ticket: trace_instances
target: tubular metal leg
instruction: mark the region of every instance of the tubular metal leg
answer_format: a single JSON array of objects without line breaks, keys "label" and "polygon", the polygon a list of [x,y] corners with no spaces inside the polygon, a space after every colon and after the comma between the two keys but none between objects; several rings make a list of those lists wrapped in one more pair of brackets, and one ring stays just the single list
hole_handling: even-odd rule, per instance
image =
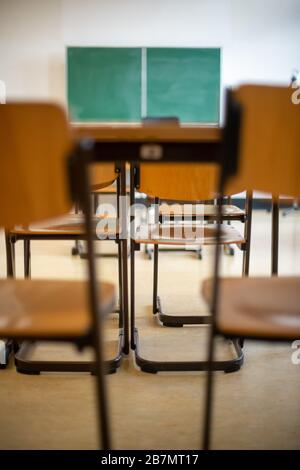
[{"label": "tubular metal leg", "polygon": [[252,219],[252,214],[253,200],[252,191],[251,193],[247,193],[246,204],[246,219],[244,231],[244,235],[246,242],[245,251],[244,249],[243,256],[243,269],[242,267],[243,276],[248,276],[249,274],[250,263],[251,241]]},{"label": "tubular metal leg", "polygon": [[95,353],[95,365],[96,391],[97,400],[98,422],[99,436],[100,442],[100,446],[102,450],[109,450],[111,449],[109,421],[108,406],[107,393],[104,372],[104,358],[102,343],[102,336],[101,326],[95,329],[99,331],[93,331],[93,342]]},{"label": "tubular metal leg", "polygon": [[212,326],[210,333],[209,343],[208,358],[208,365],[207,378],[205,394],[204,422],[203,439],[202,450],[210,450],[211,434],[212,414],[213,408],[214,376],[213,365],[214,361],[215,345],[215,340],[214,329]]},{"label": "tubular metal leg", "polygon": [[94,214],[96,214],[98,206],[98,195],[99,194],[95,193],[93,195],[93,210]]},{"label": "tubular metal leg", "polygon": [[31,260],[30,243],[30,239],[24,239],[24,277],[26,278],[30,278],[31,276]]},{"label": "tubular metal leg", "polygon": [[15,267],[14,252],[14,248],[10,235],[7,233],[5,233],[6,252],[7,272],[7,277],[15,277]]},{"label": "tubular metal leg", "polygon": [[127,237],[122,242],[122,275],[123,305],[123,310],[124,320],[123,318],[124,326],[124,346],[123,350],[124,354],[129,354],[129,318],[128,311],[129,313],[128,300],[128,270],[127,261],[128,257],[127,250],[128,252],[127,245]]},{"label": "tubular metal leg", "polygon": [[122,244],[120,240],[118,240],[118,271],[119,291],[119,307],[120,311],[119,320],[119,327],[123,329],[124,323],[124,317],[123,312],[124,314],[123,289],[123,281],[122,260]]},{"label": "tubular metal leg", "polygon": [[[7,232],[5,232],[6,253],[7,271],[7,277],[15,277],[15,264],[14,255],[11,238]],[[13,351],[18,349],[19,347],[18,343],[15,341],[10,341],[6,340],[5,346],[6,350],[6,362],[4,365],[0,364],[0,369],[5,368],[6,368],[7,364],[8,364],[10,355]]]},{"label": "tubular metal leg", "polygon": [[[122,242],[121,242],[119,233],[117,233],[118,255],[118,267],[119,289],[119,304],[120,310],[119,323],[119,327],[123,329],[124,323],[124,310],[123,287],[123,275],[122,252]],[[120,188],[121,190],[120,182],[121,174],[117,179],[117,219],[119,224],[120,218]]]},{"label": "tubular metal leg", "polygon": [[130,277],[131,283],[130,281],[131,287],[131,347],[133,350],[136,348],[135,335],[135,245],[134,240],[131,239],[130,258]]},{"label": "tubular metal leg", "polygon": [[154,257],[153,255],[154,263],[153,265],[154,269],[153,288],[153,314],[156,314],[157,312],[157,304],[158,284],[158,258],[159,248],[158,244],[155,244],[154,247],[154,253],[153,251]]},{"label": "tubular metal leg", "polygon": [[272,252],[271,257],[271,269],[272,275],[278,275],[278,255],[279,233],[279,206],[278,199],[276,198],[272,198],[272,243],[271,248]]}]

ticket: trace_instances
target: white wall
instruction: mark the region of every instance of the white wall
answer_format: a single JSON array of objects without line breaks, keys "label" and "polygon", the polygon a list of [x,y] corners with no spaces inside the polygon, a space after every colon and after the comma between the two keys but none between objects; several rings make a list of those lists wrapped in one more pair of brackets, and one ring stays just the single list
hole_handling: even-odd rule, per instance
[{"label": "white wall", "polygon": [[247,81],[288,83],[293,69],[300,68],[300,0],[34,0],[0,0],[0,80],[5,80],[8,98],[22,97],[51,98],[65,101],[65,45],[171,46],[222,47],[222,85],[232,85]]},{"label": "white wall", "polygon": [[6,82],[7,98],[16,98],[29,97],[62,99],[64,95],[64,69],[63,65],[64,49],[62,30],[62,9],[61,0],[0,0],[0,79]]}]

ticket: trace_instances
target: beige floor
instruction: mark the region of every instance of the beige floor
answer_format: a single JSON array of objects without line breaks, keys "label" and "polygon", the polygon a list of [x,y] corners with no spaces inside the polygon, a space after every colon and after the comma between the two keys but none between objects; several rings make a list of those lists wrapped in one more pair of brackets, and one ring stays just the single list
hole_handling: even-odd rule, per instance
[{"label": "beige floor", "polygon": [[[242,370],[233,374],[218,373],[214,423],[213,446],[220,449],[264,449],[269,448],[300,449],[300,365],[293,365],[291,361],[292,348],[290,344],[280,345],[247,342],[245,349],[245,364]],[[11,362],[9,369],[0,371],[0,448],[13,449],[45,448],[58,449],[89,449],[97,446],[93,378],[88,375],[45,374],[40,376],[27,376],[16,373]],[[120,370],[108,378],[114,448],[123,449],[194,449],[199,448],[205,373],[169,373],[153,375],[142,373],[134,364],[132,355],[124,361]],[[151,315],[151,295],[152,263],[140,252],[137,256],[137,309],[141,343],[141,352],[144,357],[154,359],[200,359],[205,357],[206,330],[202,328],[168,329],[160,327]],[[200,280],[210,275],[211,251],[206,249],[201,262],[191,253],[160,253],[160,290],[165,310],[172,313],[205,311],[205,307],[199,297]],[[84,278],[85,262],[70,256],[71,242],[35,242],[32,248],[32,277]],[[280,274],[300,274],[300,217],[293,214],[281,219],[280,262]],[[251,274],[268,274],[270,263],[270,217],[264,211],[254,215],[253,247],[251,261]],[[69,348],[46,345],[34,352],[36,356],[54,358],[70,357],[76,353]],[[235,257],[223,257],[223,272],[229,275],[239,274],[241,267],[241,254],[237,249]],[[99,261],[103,278],[117,282],[116,258],[105,259]],[[117,340],[116,320],[112,320],[107,332],[108,356],[112,354]],[[4,242],[1,234],[0,257],[0,276],[5,276]],[[22,276],[22,247],[20,242],[17,249],[18,275]],[[231,354],[227,345],[220,342],[218,354],[224,358]],[[114,244],[106,245],[105,249],[114,249]],[[298,257],[294,254],[298,247]]]}]

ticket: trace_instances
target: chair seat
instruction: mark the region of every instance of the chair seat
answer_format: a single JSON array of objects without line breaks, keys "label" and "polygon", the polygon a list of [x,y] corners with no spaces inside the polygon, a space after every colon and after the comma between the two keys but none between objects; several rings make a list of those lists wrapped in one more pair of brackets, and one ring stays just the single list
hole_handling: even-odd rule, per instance
[{"label": "chair seat", "polygon": [[114,180],[111,180],[113,181],[97,184],[92,184],[90,188],[90,189],[92,193],[105,192],[103,193],[109,192],[110,194],[110,192],[114,193],[115,191]]},{"label": "chair seat", "polygon": [[[155,224],[146,226],[141,225],[135,235],[135,243],[157,244],[178,245],[213,245],[216,243],[217,229],[217,224],[211,224],[200,225],[192,224],[169,224]],[[230,225],[222,224],[221,229],[221,233],[220,244],[241,244],[245,242],[244,238],[237,229]]]},{"label": "chair seat", "polygon": [[[83,235],[85,230],[84,229],[84,216],[81,214],[68,214],[68,215],[47,221],[46,222],[33,224],[27,227],[19,226],[10,231],[10,234],[23,235],[42,235],[46,234],[53,235]],[[112,229],[105,225],[105,232],[108,236],[113,233],[117,233],[118,228],[118,224],[115,225],[116,219],[108,216],[105,214],[93,218],[93,223],[95,226],[95,231],[97,225],[99,221],[105,219],[108,223],[111,219],[114,223],[114,228]]]},{"label": "chair seat", "polygon": [[[93,185],[95,186],[92,186],[91,191],[93,194],[97,194],[102,195],[100,194],[107,195],[115,195],[117,192],[117,186],[115,185],[107,186],[99,188],[97,185]],[[128,185],[126,188],[126,193],[129,194],[130,192],[130,188]]]},{"label": "chair seat", "polygon": [[[18,280],[6,279],[0,281],[0,337],[25,339],[34,337],[52,339],[81,337],[87,334],[91,327],[91,319],[88,295],[88,283],[81,281],[26,280]],[[115,287],[109,283],[101,283],[100,288],[102,313],[106,315],[112,311],[115,300]]]},{"label": "chair seat", "polygon": [[[219,301],[219,305],[217,319],[217,330],[226,335],[231,335],[244,337],[248,337],[284,339],[292,339],[300,337],[300,277],[275,277],[269,278],[255,277],[253,278],[225,278],[220,280]],[[203,293],[206,300],[209,301],[211,294],[211,290],[212,282],[209,280],[203,283]]]},{"label": "chair seat", "polygon": [[[186,203],[184,210],[182,202],[180,204],[161,204],[159,207],[159,215],[162,217],[169,217],[176,218],[184,216],[187,217],[193,217],[197,216],[195,204]],[[244,219],[245,215],[245,211],[236,206],[232,205],[222,205],[222,216],[228,220],[237,220]],[[203,211],[203,215],[205,219],[215,219],[218,213],[218,206],[213,204],[202,204]]]}]

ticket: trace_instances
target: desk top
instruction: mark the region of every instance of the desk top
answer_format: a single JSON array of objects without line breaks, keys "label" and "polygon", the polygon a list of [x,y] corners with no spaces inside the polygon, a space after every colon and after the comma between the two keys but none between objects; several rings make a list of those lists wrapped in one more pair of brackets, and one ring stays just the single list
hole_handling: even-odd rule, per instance
[{"label": "desk top", "polygon": [[144,142],[148,141],[155,142],[171,141],[180,142],[219,142],[221,139],[221,128],[216,126],[193,126],[183,125],[179,127],[169,126],[152,126],[144,127],[141,125],[119,124],[114,124],[110,125],[106,124],[88,123],[70,123],[76,139],[87,137],[100,141],[105,142],[111,141]]}]

